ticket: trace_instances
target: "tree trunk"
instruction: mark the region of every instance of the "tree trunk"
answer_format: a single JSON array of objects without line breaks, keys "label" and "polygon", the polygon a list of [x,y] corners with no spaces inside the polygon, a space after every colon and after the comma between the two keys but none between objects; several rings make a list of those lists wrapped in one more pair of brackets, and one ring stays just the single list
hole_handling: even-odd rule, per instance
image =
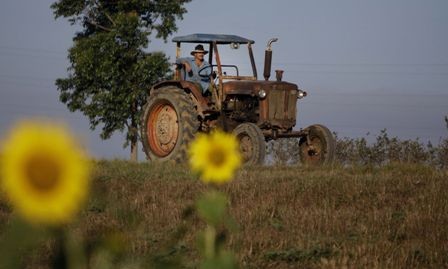
[{"label": "tree trunk", "polygon": [[136,138],[134,141],[134,138],[132,142],[131,140],[131,145],[130,160],[133,162],[137,162],[138,158],[137,149],[138,151],[138,144]]},{"label": "tree trunk", "polygon": [[138,102],[134,101],[131,106],[131,125],[130,130],[129,130],[131,135],[130,142],[131,150],[130,155],[130,159],[133,163],[138,161],[138,134],[138,129],[137,122],[135,119],[135,117],[137,113],[137,103]]}]

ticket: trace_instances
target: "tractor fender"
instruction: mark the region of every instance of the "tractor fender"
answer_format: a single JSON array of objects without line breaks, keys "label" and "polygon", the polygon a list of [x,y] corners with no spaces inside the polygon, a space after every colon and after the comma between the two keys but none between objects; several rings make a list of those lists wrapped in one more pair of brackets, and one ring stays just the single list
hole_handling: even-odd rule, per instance
[{"label": "tractor fender", "polygon": [[156,84],[148,91],[148,95],[149,95],[151,91],[159,89],[165,87],[170,86],[174,86],[178,88],[182,89],[189,94],[193,101],[197,106],[197,108],[198,112],[202,114],[202,110],[203,111],[208,109],[208,104],[209,102],[207,98],[202,95],[202,92],[200,88],[195,83],[188,81],[182,80],[184,81],[171,80],[169,81],[164,81]]}]

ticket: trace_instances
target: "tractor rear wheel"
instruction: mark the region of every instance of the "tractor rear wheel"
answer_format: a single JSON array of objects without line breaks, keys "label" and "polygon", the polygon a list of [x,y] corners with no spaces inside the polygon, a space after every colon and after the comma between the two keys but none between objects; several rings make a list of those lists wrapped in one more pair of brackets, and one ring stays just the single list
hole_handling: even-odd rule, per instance
[{"label": "tractor rear wheel", "polygon": [[242,156],[243,162],[246,165],[252,165],[263,164],[265,159],[266,149],[266,145],[264,136],[262,132],[258,126],[252,123],[243,123],[234,128],[233,133],[239,142],[240,151]]},{"label": "tractor rear wheel", "polygon": [[332,134],[328,128],[322,125],[316,124],[308,127],[308,135],[301,138],[299,142],[300,152],[300,159],[302,163],[306,165],[313,166],[326,165],[332,163],[335,157],[335,151],[336,143],[334,138]]},{"label": "tractor rear wheel", "polygon": [[188,145],[194,138],[199,126],[198,115],[193,102],[189,96],[181,89],[174,87],[166,87],[155,90],[148,98],[148,101],[143,110],[141,135],[142,139],[143,147],[148,159],[162,161],[173,160],[179,162],[186,159]]}]

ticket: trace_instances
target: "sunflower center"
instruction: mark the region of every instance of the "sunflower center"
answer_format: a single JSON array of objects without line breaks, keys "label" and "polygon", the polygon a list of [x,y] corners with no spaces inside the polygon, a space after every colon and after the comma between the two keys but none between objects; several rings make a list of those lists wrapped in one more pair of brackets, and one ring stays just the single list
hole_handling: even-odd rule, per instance
[{"label": "sunflower center", "polygon": [[215,146],[209,152],[209,159],[212,165],[216,167],[222,166],[225,163],[226,159],[226,153],[221,147],[217,147]]},{"label": "sunflower center", "polygon": [[61,174],[61,168],[59,162],[55,159],[47,155],[43,154],[34,154],[25,162],[24,169],[27,180],[33,189],[39,192],[47,192],[53,190],[55,186],[59,183]]}]

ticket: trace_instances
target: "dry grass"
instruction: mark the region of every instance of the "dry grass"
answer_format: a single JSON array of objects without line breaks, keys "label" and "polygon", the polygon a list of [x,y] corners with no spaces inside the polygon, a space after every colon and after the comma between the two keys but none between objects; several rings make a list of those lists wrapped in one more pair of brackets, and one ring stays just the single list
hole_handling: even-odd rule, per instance
[{"label": "dry grass", "polygon": [[[330,167],[317,169],[298,167],[257,167],[241,170],[233,182],[220,189],[230,197],[230,212],[238,226],[236,230],[225,234],[229,248],[236,252],[242,268],[448,268],[448,171],[436,170],[426,166],[395,164],[379,168],[365,166],[348,168]],[[78,223],[72,225],[72,231],[84,236],[89,249],[97,249],[104,245],[114,245],[121,261],[138,261],[182,259],[186,268],[195,268],[199,257],[196,248],[196,237],[203,224],[191,210],[195,200],[206,188],[185,167],[159,164],[135,164],[119,161],[100,161],[97,166],[94,177],[94,190],[90,200]],[[53,243],[48,242],[27,261],[33,267],[44,266],[52,255]],[[0,224],[4,224],[10,215],[6,207],[0,206]]]}]

